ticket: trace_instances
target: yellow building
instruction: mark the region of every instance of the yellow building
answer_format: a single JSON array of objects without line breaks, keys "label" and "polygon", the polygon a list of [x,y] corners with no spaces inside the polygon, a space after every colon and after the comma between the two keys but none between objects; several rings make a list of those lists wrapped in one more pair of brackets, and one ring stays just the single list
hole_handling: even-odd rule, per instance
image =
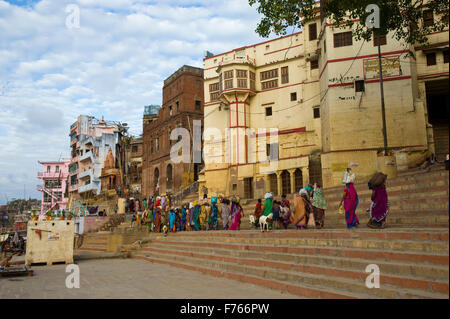
[{"label": "yellow building", "polygon": [[[318,19],[305,25],[302,32],[204,58],[205,113],[204,118],[204,149],[205,171],[200,183],[208,188],[208,195],[238,195],[244,198],[260,197],[268,190],[277,195],[298,192],[299,188],[315,182],[327,187],[340,185],[344,170],[351,164],[360,181],[367,180],[377,169],[377,150],[383,147],[381,107],[377,45],[374,39],[369,43],[352,39],[350,30],[333,28],[331,24]],[[426,97],[430,91],[441,96],[440,114],[445,113],[448,120],[448,89],[444,90],[442,82],[448,84],[448,31],[430,35],[431,49],[411,47],[392,38],[390,34],[380,38],[381,43],[388,144],[394,151],[399,170],[417,166],[432,152],[448,153],[448,139],[438,147],[434,145],[433,130],[429,115],[430,100]],[[423,56],[429,49],[437,52],[436,64],[429,69]],[[434,76],[444,81],[432,85],[425,83]],[[448,129],[448,125],[440,123],[440,132]],[[417,53],[415,57],[408,56],[409,49]]]}]

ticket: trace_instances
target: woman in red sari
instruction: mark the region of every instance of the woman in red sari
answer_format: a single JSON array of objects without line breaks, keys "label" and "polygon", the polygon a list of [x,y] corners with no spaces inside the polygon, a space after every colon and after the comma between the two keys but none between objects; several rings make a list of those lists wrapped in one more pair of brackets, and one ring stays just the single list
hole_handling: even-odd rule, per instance
[{"label": "woman in red sari", "polygon": [[346,187],[342,198],[339,207],[343,204],[341,203],[344,202],[345,217],[348,230],[359,225],[359,221],[356,212],[357,207],[359,203],[358,195],[354,186],[354,182],[356,177],[354,173],[352,174],[349,173],[346,182]]}]

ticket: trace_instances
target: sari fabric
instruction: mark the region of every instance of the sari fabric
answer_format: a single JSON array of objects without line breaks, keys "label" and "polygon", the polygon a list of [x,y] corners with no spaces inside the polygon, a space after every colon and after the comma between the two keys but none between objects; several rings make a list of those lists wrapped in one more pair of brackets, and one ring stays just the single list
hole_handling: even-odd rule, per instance
[{"label": "sari fabric", "polygon": [[296,194],[295,196],[294,194],[294,222],[293,222],[297,229],[299,229],[306,228],[307,220],[307,211],[306,207],[307,203],[305,198],[301,196]]},{"label": "sari fabric", "polygon": [[272,212],[273,202],[272,198],[267,198],[264,204],[264,210],[263,215],[266,216],[270,215]]},{"label": "sari fabric", "polygon": [[372,201],[370,209],[372,222],[383,223],[385,220],[389,211],[389,205],[387,193],[385,186],[374,186],[372,194]]},{"label": "sari fabric", "polygon": [[240,225],[240,221],[242,216],[241,214],[241,210],[238,208],[232,219],[233,219],[232,225],[230,226],[230,230],[236,230],[238,229]]},{"label": "sari fabric", "polygon": [[182,231],[185,230],[185,226],[187,218],[186,214],[186,210],[183,208],[182,207],[181,213],[180,224],[180,228]]},{"label": "sari fabric", "polygon": [[155,213],[154,224],[154,231],[156,232],[160,232],[161,228],[161,214],[159,210],[158,209]]},{"label": "sari fabric", "polygon": [[229,226],[230,208],[227,204],[223,204],[222,209],[222,216],[223,228],[224,230],[228,230]]},{"label": "sari fabric", "polygon": [[350,228],[349,229],[358,225],[359,223],[358,216],[357,218],[356,211],[357,207],[359,203],[359,201],[357,193],[355,188],[354,187],[353,183],[347,183],[346,186],[345,190],[346,196],[344,200],[345,220],[346,218],[347,228]]},{"label": "sari fabric", "polygon": [[214,204],[216,203],[212,204],[210,216],[209,221],[210,224],[211,222],[211,228],[215,230],[217,229],[217,224],[218,212],[218,208],[216,204]]},{"label": "sari fabric", "polygon": [[194,230],[196,230],[196,231],[201,229],[200,220],[200,208],[197,204],[193,209],[193,218]]},{"label": "sari fabric", "polygon": [[175,217],[176,217],[174,212],[172,211],[170,211],[169,214],[169,228],[171,232],[175,231]]}]

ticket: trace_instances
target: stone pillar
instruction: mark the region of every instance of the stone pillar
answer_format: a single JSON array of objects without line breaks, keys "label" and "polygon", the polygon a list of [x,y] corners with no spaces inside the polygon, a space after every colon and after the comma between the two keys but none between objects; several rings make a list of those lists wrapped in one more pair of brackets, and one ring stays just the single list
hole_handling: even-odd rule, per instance
[{"label": "stone pillar", "polygon": [[292,169],[288,170],[288,171],[290,175],[290,191],[291,193],[295,193],[299,191],[297,190],[295,190],[295,169]]},{"label": "stone pillar", "polygon": [[309,168],[307,167],[303,167],[301,168],[302,172],[303,182],[303,187],[309,186],[308,185],[310,180],[309,177]]},{"label": "stone pillar", "polygon": [[281,173],[282,173],[281,171],[277,171],[276,173],[277,177],[277,196],[281,196],[282,194],[282,182]]}]

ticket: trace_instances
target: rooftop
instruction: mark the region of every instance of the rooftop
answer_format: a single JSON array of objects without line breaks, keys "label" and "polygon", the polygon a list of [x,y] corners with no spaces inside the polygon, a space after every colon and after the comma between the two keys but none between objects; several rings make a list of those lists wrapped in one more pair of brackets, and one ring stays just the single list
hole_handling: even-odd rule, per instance
[{"label": "rooftop", "polygon": [[164,81],[164,85],[166,85],[172,81],[174,79],[183,73],[193,73],[198,74],[198,75],[203,77],[203,69],[201,68],[194,67],[192,66],[184,65],[175,72],[165,80]]}]

